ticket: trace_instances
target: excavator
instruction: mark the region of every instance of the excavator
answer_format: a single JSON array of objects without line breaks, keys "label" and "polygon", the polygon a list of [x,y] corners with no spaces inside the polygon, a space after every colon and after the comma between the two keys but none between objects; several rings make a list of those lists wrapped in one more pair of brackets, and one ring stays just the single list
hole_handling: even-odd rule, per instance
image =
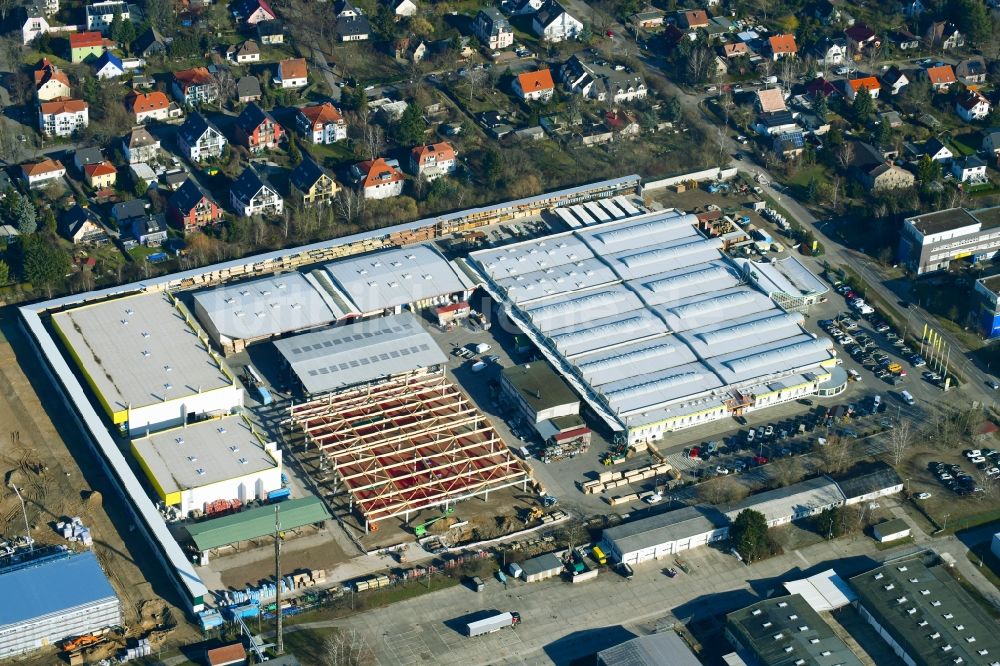
[{"label": "excavator", "polygon": [[414,526],[414,535],[419,538],[426,535],[428,528],[435,523],[446,518],[454,513],[454,507],[447,507],[440,516],[431,519],[421,524]]},{"label": "excavator", "polygon": [[79,636],[64,640],[61,645],[62,651],[68,653],[75,652],[98,645],[108,640],[107,634],[98,635],[94,634],[87,635]]}]

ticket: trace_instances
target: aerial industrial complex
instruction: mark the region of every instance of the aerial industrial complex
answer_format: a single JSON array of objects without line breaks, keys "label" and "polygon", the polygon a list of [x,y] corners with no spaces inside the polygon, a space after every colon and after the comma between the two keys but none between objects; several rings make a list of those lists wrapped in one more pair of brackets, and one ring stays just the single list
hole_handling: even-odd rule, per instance
[{"label": "aerial industrial complex", "polygon": [[628,443],[657,440],[670,432],[800,398],[816,392],[829,377],[836,360],[831,340],[819,339],[802,328],[802,315],[784,310],[748,281],[745,269],[720,252],[722,241],[699,233],[696,216],[666,210],[471,254],[471,259],[483,275],[486,289],[501,303],[507,316],[526,333],[612,428],[626,433]]}]

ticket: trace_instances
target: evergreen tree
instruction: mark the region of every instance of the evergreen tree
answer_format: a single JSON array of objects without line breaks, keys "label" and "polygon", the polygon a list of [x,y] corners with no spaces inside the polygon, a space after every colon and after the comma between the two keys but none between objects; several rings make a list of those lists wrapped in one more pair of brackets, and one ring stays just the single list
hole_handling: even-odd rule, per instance
[{"label": "evergreen tree", "polygon": [[869,91],[866,87],[862,87],[856,94],[852,106],[852,111],[855,121],[860,124],[865,124],[874,116],[875,107],[873,99]]},{"label": "evergreen tree", "polygon": [[63,279],[70,269],[70,260],[68,255],[47,239],[35,234],[20,237],[21,249],[21,271],[22,277],[36,287],[44,287],[51,293],[52,289]]},{"label": "evergreen tree", "polygon": [[765,516],[760,512],[750,509],[745,509],[738,514],[730,529],[730,539],[739,554],[748,564],[765,556],[768,552],[768,526]]},{"label": "evergreen tree", "polygon": [[14,220],[19,233],[23,235],[34,233],[37,228],[37,212],[29,197],[18,196],[18,200],[14,205]]},{"label": "evergreen tree", "polygon": [[395,137],[400,144],[405,145],[416,145],[423,142],[424,132],[426,128],[426,124],[423,119],[420,109],[417,104],[411,102],[400,117],[394,128]]}]

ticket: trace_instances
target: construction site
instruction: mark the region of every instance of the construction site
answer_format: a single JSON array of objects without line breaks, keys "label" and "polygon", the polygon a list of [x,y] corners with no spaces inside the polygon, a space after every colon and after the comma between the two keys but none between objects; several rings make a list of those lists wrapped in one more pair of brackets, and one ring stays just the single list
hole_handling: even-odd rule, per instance
[{"label": "construction site", "polygon": [[384,525],[398,526],[409,525],[427,509],[452,513],[456,504],[476,497],[488,502],[504,489],[516,489],[526,494],[532,482],[529,470],[512,455],[496,430],[482,412],[440,371],[431,371],[333,393],[290,407],[290,422],[303,436],[311,454],[305,459],[316,468],[316,480],[326,497],[347,510],[366,534],[376,532]]}]

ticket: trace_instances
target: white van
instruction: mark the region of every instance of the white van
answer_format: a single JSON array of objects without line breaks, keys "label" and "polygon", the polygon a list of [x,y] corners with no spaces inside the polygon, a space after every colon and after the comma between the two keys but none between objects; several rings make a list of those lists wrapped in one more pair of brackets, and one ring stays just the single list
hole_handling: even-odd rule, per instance
[{"label": "white van", "polygon": [[881,402],[881,396],[877,394],[878,395],[875,395],[873,400],[874,406],[876,409],[880,406]]},{"label": "white van", "polygon": [[915,404],[915,400],[909,392],[903,389],[900,394],[901,398],[906,404],[911,405]]},{"label": "white van", "polygon": [[852,369],[848,369],[848,373],[851,380],[857,382],[862,381],[863,377],[856,370]]}]

